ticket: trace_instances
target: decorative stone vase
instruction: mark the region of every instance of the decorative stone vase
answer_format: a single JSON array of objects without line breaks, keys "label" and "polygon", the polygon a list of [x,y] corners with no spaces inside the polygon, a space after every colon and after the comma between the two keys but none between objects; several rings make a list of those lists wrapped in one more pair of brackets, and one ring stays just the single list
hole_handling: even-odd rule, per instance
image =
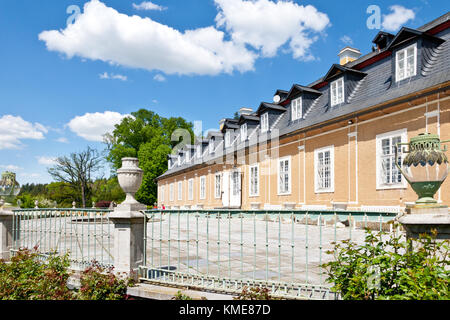
[{"label": "decorative stone vase", "polygon": [[139,189],[142,183],[143,175],[143,170],[138,167],[140,161],[136,158],[122,158],[122,166],[117,172],[119,184],[124,192],[126,193],[126,198],[124,202],[118,206],[120,210],[121,209],[125,209],[133,211],[136,210],[142,210],[146,208],[146,206],[138,202],[135,198],[135,194]]}]

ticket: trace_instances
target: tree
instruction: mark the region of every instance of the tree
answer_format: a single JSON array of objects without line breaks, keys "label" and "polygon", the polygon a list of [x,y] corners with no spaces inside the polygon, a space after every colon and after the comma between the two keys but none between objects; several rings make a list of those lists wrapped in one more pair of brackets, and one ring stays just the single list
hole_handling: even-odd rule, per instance
[{"label": "tree", "polygon": [[137,157],[140,162],[140,166],[144,171],[143,182],[140,189],[136,195],[136,199],[141,202],[150,205],[157,201],[157,185],[155,179],[167,170],[167,155],[180,146],[180,139],[172,139],[172,135],[178,129],[185,129],[190,137],[181,143],[193,143],[194,140],[193,125],[182,118],[164,118],[149,110],[142,109],[133,113],[131,117],[124,118],[120,124],[116,125],[115,129],[112,134],[104,136],[108,151],[107,160],[111,162],[116,170],[121,167],[121,159],[124,157]]},{"label": "tree", "polygon": [[70,156],[65,156],[57,158],[54,166],[48,169],[48,173],[58,182],[64,182],[68,184],[73,188],[78,191],[81,197],[82,207],[85,208],[87,200],[91,195],[92,176],[100,167],[102,160],[102,158],[95,149],[88,147],[86,150],[79,153],[71,153]]}]

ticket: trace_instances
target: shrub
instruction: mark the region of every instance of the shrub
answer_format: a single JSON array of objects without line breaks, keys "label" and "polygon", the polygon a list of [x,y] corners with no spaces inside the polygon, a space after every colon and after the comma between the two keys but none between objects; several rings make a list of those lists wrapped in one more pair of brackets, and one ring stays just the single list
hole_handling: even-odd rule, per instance
[{"label": "shrub", "polygon": [[323,265],[327,269],[328,277],[327,281],[334,285],[332,290],[339,293],[344,300],[372,300],[376,299],[385,300],[389,299],[402,300],[450,299],[449,285],[450,267],[450,262],[447,257],[449,246],[449,241],[436,241],[436,231],[432,236],[422,235],[416,240],[409,239],[405,241],[401,236],[392,233],[387,240],[383,240],[384,233],[374,234],[367,229],[364,245],[357,245],[348,240],[342,241],[342,245],[335,243],[335,250],[326,252],[335,255],[335,260]]},{"label": "shrub", "polygon": [[96,203],[95,206],[97,208],[109,208],[111,204],[111,201],[100,201]]},{"label": "shrub", "polygon": [[189,296],[184,294],[180,291],[178,291],[176,295],[171,299],[174,300],[194,300]]},{"label": "shrub", "polygon": [[134,285],[133,279],[121,279],[113,273],[113,268],[104,268],[97,264],[99,263],[94,263],[91,267],[87,268],[82,274],[81,279],[81,286],[77,296],[78,299],[83,300],[121,300],[128,299],[127,292],[127,287]]},{"label": "shrub", "polygon": [[233,298],[235,300],[279,300],[269,294],[269,290],[268,288],[260,287],[250,287],[245,286],[242,291],[239,295]]},{"label": "shrub", "polygon": [[68,278],[71,276],[67,269],[70,263],[67,256],[60,257],[51,255],[46,263],[39,263],[36,247],[33,251],[27,250],[21,250],[12,258],[10,264],[0,260],[0,300],[69,300],[73,299],[73,295],[66,285]]}]

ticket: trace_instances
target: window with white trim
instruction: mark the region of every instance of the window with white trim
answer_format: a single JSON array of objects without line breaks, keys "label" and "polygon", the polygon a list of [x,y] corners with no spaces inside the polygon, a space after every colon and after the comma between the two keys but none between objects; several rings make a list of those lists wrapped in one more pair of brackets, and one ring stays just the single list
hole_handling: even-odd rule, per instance
[{"label": "window with white trim", "polygon": [[182,200],[182,181],[179,181],[178,184],[178,200]]},{"label": "window with white trim", "polygon": [[225,147],[227,148],[231,146],[231,133],[230,131],[226,131],[225,136]]},{"label": "window with white trim", "polygon": [[160,201],[163,202],[164,202],[165,191],[165,187],[163,186],[161,186],[160,191]]},{"label": "window with white trim", "polygon": [[334,146],[331,146],[315,150],[314,168],[315,168],[315,193],[330,192],[334,192]]},{"label": "window with white trim", "polygon": [[181,164],[181,155],[178,155],[177,159],[177,163],[179,167]]},{"label": "window with white trim", "polygon": [[302,98],[300,97],[291,101],[291,117],[292,121],[297,120],[302,118]]},{"label": "window with white trim", "polygon": [[342,76],[341,78],[332,82],[330,86],[331,102],[331,106],[334,106],[344,102],[344,80]]},{"label": "window with white trim", "polygon": [[201,158],[202,156],[202,145],[200,144],[198,145],[197,146],[197,158]]},{"label": "window with white trim", "polygon": [[249,185],[250,188],[249,193],[250,196],[258,196],[259,194],[259,165],[252,165],[254,166],[250,166]]},{"label": "window with white trim", "polygon": [[261,117],[261,132],[267,132],[269,129],[269,117],[268,113],[264,113]]},{"label": "window with white trim", "polygon": [[247,140],[248,130],[247,132],[248,126],[247,128],[247,123],[244,123],[240,128],[240,132],[241,142],[243,142]]},{"label": "window with white trim", "polygon": [[186,163],[190,163],[190,150],[187,150],[186,153]]},{"label": "window with white trim", "polygon": [[401,146],[398,149],[398,159],[395,158],[395,149],[397,143],[407,143],[407,129],[401,129],[403,130],[394,131],[379,135],[376,136],[377,176],[377,189],[406,188],[406,181],[402,176],[395,163],[401,164],[403,155]]},{"label": "window with white trim", "polygon": [[204,200],[205,198],[206,200],[206,176],[202,176],[201,178],[200,176],[200,199]]},{"label": "window with white trim", "polygon": [[279,160],[278,171],[278,194],[290,194],[291,190],[291,171],[290,164],[291,160],[290,157],[288,157]]},{"label": "window with white trim", "polygon": [[416,75],[417,63],[417,46],[418,45],[414,44],[404,49],[400,50],[396,52],[396,81],[400,81],[402,80]]},{"label": "window with white trim", "polygon": [[209,152],[210,154],[214,153],[214,140],[211,138],[209,142]]},{"label": "window with white trim", "polygon": [[169,185],[169,199],[170,201],[174,201],[174,185],[173,183]]},{"label": "window with white trim", "polygon": [[193,200],[193,195],[194,189],[193,191],[194,185],[194,179],[189,179],[188,182],[188,200]]},{"label": "window with white trim", "polygon": [[221,186],[222,180],[222,175],[220,174],[216,174],[215,177],[215,197],[216,199],[220,199],[222,195],[222,184]]}]

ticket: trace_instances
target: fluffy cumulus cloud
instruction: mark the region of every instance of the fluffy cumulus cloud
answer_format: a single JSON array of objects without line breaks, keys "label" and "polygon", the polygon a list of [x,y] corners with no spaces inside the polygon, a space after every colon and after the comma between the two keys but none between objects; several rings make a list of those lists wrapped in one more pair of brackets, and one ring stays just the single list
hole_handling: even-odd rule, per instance
[{"label": "fluffy cumulus cloud", "polygon": [[56,158],[52,157],[43,156],[39,156],[35,158],[37,159],[39,164],[47,166],[51,166],[55,164],[56,162]]},{"label": "fluffy cumulus cloud", "polygon": [[98,60],[129,67],[151,70],[159,70],[167,74],[187,74],[214,75],[222,73],[231,73],[236,70],[243,72],[252,70],[257,56],[240,44],[225,40],[225,33],[212,27],[198,29],[181,32],[169,26],[154,21],[147,17],[131,16],[121,13],[97,0],[92,0],[85,4],[83,13],[79,15],[73,24],[69,24],[65,29],[44,31],[39,34],[39,39],[44,42],[49,50],[66,54],[70,58],[77,56],[87,59]]},{"label": "fluffy cumulus cloud", "polygon": [[119,124],[122,120],[122,119],[130,115],[123,115],[117,112],[107,111],[103,113],[87,113],[82,116],[78,116],[72,119],[68,124],[69,129],[79,136],[89,141],[99,142],[103,142],[103,136],[107,133],[111,133],[114,129],[116,124]]},{"label": "fluffy cumulus cloud", "polygon": [[415,12],[412,10],[399,5],[394,5],[388,8],[393,12],[387,15],[383,15],[383,19],[382,26],[384,30],[391,31],[397,31],[399,28],[410,20],[415,20]]},{"label": "fluffy cumulus cloud", "polygon": [[26,121],[20,116],[6,115],[0,117],[0,150],[5,149],[20,149],[23,145],[22,140],[32,139],[35,140],[40,140],[45,138],[45,134],[48,134],[48,129],[42,125],[38,123],[33,123]]},{"label": "fluffy cumulus cloud", "polygon": [[127,81],[128,79],[128,77],[123,75],[117,74],[110,74],[106,72],[102,73],[104,74],[99,74],[99,78],[103,80],[107,79],[116,80]]},{"label": "fluffy cumulus cloud", "polygon": [[231,34],[233,41],[239,44],[247,44],[262,52],[262,56],[271,57],[275,56],[280,48],[286,44],[288,44],[294,58],[306,60],[313,58],[310,52],[310,47],[318,38],[318,33],[322,32],[330,23],[328,16],[324,13],[320,12],[312,5],[303,6],[293,2],[281,1],[276,2],[267,0],[215,0],[219,12],[216,18],[217,26],[223,27]]},{"label": "fluffy cumulus cloud", "polygon": [[133,3],[133,8],[137,10],[151,10],[162,11],[167,9],[167,8],[160,5],[155,4],[149,1],[144,1],[143,3],[137,4]]}]

